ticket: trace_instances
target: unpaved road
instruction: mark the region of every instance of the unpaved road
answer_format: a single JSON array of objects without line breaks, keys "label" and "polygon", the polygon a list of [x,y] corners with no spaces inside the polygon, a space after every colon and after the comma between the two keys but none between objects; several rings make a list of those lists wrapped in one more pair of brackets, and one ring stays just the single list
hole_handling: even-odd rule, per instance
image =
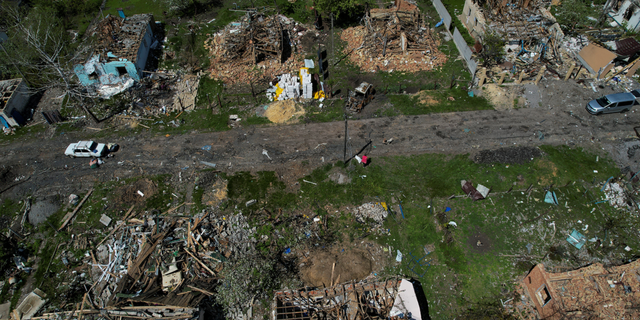
[{"label": "unpaved road", "polygon": [[[40,139],[0,146],[0,164],[30,179],[9,189],[2,196],[23,196],[27,194],[40,196],[78,192],[91,186],[97,181],[106,181],[147,174],[169,173],[186,175],[190,170],[209,168],[202,161],[213,163],[222,171],[259,170],[276,170],[281,174],[305,161],[313,168],[323,162],[333,162],[343,159],[345,126],[344,122],[242,128],[218,133],[196,133],[178,136],[135,136],[108,140],[120,144],[121,150],[97,170],[88,168],[88,159],[70,159],[63,156],[64,149],[69,143],[81,140],[80,134],[56,136],[50,139]],[[353,120],[348,122],[349,154],[355,153],[371,138],[374,146],[369,154],[374,159],[379,156],[436,153],[458,154],[515,145],[563,144],[602,148],[611,154],[621,168],[630,164],[632,170],[638,170],[637,157],[627,155],[627,149],[640,144],[632,128],[640,123],[640,107],[627,113],[596,116],[589,115],[584,109],[586,102],[595,97],[613,92],[610,88],[596,93],[577,84],[555,81],[541,84],[542,104],[538,107],[501,111],[481,111]],[[383,139],[393,138],[393,143],[386,145],[382,144]],[[206,145],[212,146],[210,151],[201,150]],[[6,181],[0,190],[9,185]]]}]

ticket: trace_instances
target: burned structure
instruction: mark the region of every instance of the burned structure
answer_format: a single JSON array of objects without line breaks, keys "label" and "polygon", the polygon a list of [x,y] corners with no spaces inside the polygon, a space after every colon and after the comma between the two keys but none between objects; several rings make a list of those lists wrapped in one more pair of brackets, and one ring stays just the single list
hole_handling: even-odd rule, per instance
[{"label": "burned structure", "polygon": [[525,300],[518,305],[518,309],[535,309],[539,318],[548,319],[624,319],[640,319],[640,259],[628,264],[615,267],[605,267],[598,263],[572,271],[552,273],[546,271],[544,265],[538,263],[521,282],[521,291]]},{"label": "burned structure", "polygon": [[139,14],[124,18],[109,16],[99,22],[93,31],[95,42],[85,63],[76,65],[74,71],[82,85],[89,86],[94,84],[103,85],[119,85],[127,82],[132,83],[140,80],[148,58],[150,50],[155,41],[153,37],[155,26],[152,14]]},{"label": "burned structure", "polygon": [[446,57],[437,50],[439,43],[433,36],[429,27],[425,23],[417,6],[404,0],[396,0],[392,8],[384,9],[371,9],[363,19],[363,26],[345,29],[341,36],[342,40],[348,43],[344,53],[349,55],[350,60],[364,70],[372,72],[393,70],[400,71],[412,71],[429,70],[446,62]]},{"label": "burned structure", "polygon": [[0,81],[0,122],[4,128],[10,129],[12,127],[16,127],[25,124],[25,120],[27,115],[27,106],[30,96],[28,88],[22,79],[12,79],[10,80]]},{"label": "burned structure", "polygon": [[320,289],[305,288],[297,290],[284,290],[275,292],[272,308],[272,320],[284,319],[299,320],[324,319],[343,319],[347,320],[366,319],[419,319],[428,318],[427,303],[420,284],[404,279],[395,279],[384,281],[377,281],[373,279],[366,279],[362,281],[338,284],[330,288]]}]

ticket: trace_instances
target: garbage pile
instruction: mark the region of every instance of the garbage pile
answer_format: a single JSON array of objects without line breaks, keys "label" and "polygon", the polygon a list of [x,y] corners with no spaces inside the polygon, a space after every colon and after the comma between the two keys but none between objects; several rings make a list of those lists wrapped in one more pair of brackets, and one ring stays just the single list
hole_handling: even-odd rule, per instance
[{"label": "garbage pile", "polygon": [[[246,83],[263,79],[273,80],[277,75],[293,72],[303,66],[303,56],[299,49],[301,37],[308,32],[308,29],[291,19],[281,15],[266,16],[257,12],[249,12],[238,21],[231,23],[218,33],[212,34],[205,44],[205,48],[210,51],[211,59],[211,65],[210,74],[212,78],[220,80],[228,84]],[[256,72],[256,65],[261,71]]]},{"label": "garbage pile", "polygon": [[397,0],[394,7],[390,9],[371,9],[364,18],[362,26],[348,28],[342,32],[341,39],[347,44],[344,50],[344,54],[348,55],[350,60],[362,69],[368,72],[387,71],[402,71],[413,72],[433,69],[442,65],[447,61],[447,57],[437,49],[440,43],[431,33],[430,29],[425,26],[419,10],[416,6],[403,0]]},{"label": "garbage pile", "polygon": [[372,220],[379,225],[383,224],[388,214],[388,213],[384,206],[380,203],[365,203],[359,207],[355,208],[354,215],[356,217],[356,221],[363,223],[367,222],[367,220]]}]

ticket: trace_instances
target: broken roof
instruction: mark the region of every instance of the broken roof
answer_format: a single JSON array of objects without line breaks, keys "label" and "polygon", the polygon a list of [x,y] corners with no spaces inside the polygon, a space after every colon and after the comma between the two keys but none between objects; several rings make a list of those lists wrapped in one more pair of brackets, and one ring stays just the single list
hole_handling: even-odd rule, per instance
[{"label": "broken roof", "polygon": [[275,292],[273,309],[275,319],[286,319],[299,320],[320,318],[354,320],[364,316],[381,316],[385,319],[400,319],[411,312],[413,319],[422,319],[421,315],[426,308],[426,301],[417,297],[415,284],[405,279],[395,279],[384,281],[377,281],[373,279],[366,279],[360,282],[349,282],[336,285],[330,288],[320,289],[313,289],[305,288],[297,290],[284,290]]},{"label": "broken roof", "polygon": [[127,59],[128,61],[135,62],[137,58],[139,48],[142,40],[147,30],[147,26],[151,24],[153,20],[153,15],[149,14],[137,14],[124,19],[116,16],[108,16],[104,19],[100,21],[94,30],[97,40],[94,52],[96,54],[102,54],[104,57],[109,52],[119,58]]},{"label": "broken roof", "polygon": [[594,264],[572,271],[556,273],[547,273],[542,263],[535,266],[522,282],[526,292],[541,318],[550,319],[574,318],[579,319],[640,319],[640,313],[638,301],[640,301],[640,259],[628,264],[615,267],[605,267],[599,263]]},{"label": "broken roof", "polygon": [[632,38],[628,38],[626,39],[620,40],[615,42],[616,48],[616,53],[622,56],[631,56],[635,54],[636,52],[640,51],[640,44],[636,39]]},{"label": "broken roof", "polygon": [[591,43],[579,51],[578,58],[589,71],[594,74],[605,68],[610,62],[618,56],[616,54],[600,46],[593,43]]},{"label": "broken roof", "polygon": [[8,80],[0,81],[0,111],[3,110],[6,105],[11,98],[11,97],[13,93],[18,87],[18,86],[22,81],[22,79],[12,79]]}]

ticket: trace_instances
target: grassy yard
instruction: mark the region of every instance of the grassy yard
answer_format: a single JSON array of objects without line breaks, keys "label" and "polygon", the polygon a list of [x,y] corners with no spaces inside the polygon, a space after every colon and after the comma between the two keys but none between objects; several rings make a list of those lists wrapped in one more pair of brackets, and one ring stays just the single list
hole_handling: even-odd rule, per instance
[{"label": "grassy yard", "polygon": [[[615,209],[607,203],[595,203],[605,198],[600,190],[608,177],[618,176],[619,171],[611,161],[581,149],[543,146],[544,155],[524,164],[476,164],[465,156],[425,155],[379,158],[367,168],[358,167],[347,169],[340,163],[325,165],[299,181],[301,190],[295,194],[286,193],[279,184],[266,178],[271,177],[267,172],[253,177],[245,174],[230,177],[229,190],[230,204],[240,204],[249,199],[257,199],[272,211],[281,208],[293,215],[310,210],[327,217],[335,235],[348,235],[348,239],[367,238],[388,247],[390,266],[383,274],[399,274],[416,278],[422,282],[433,319],[451,319],[462,314],[469,308],[481,308],[512,297],[514,285],[536,263],[552,266],[578,267],[591,262],[622,263],[637,255],[640,244],[637,235],[640,224],[628,211]],[[387,201],[392,211],[383,228],[387,232],[377,232],[370,225],[357,223],[348,212],[330,213],[371,201]],[[463,179],[492,188],[488,199],[474,202],[463,195],[459,182]],[[577,249],[565,240],[574,228],[590,239],[582,249]],[[352,183],[339,185],[327,179],[329,173],[337,170],[346,171]],[[560,205],[544,203],[546,190],[555,191]],[[296,230],[284,230],[287,239],[296,239]],[[397,249],[404,255],[401,263],[395,262]],[[598,247],[595,243],[600,238],[604,246]],[[633,249],[629,252],[623,250],[627,245]],[[320,211],[328,205],[334,209]]]}]

